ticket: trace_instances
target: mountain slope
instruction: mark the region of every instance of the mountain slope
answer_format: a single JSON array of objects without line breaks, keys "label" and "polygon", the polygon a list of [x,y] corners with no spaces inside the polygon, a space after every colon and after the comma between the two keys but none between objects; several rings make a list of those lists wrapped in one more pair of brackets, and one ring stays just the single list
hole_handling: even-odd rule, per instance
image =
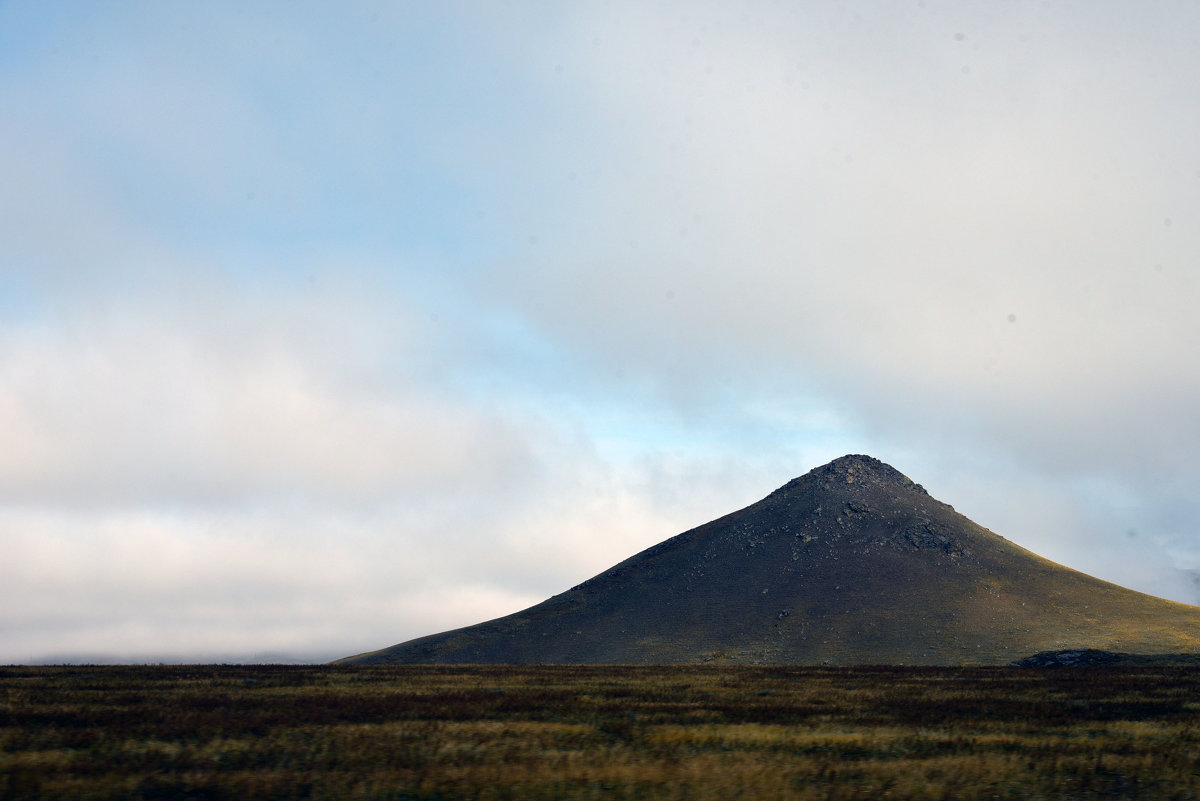
[{"label": "mountain slope", "polygon": [[1004,664],[1040,652],[1071,648],[1153,653],[1200,651],[1200,608],[1147,596],[1057,565],[1013,544],[959,514],[893,468],[871,457],[852,455],[838,459],[786,484],[759,502],[653,546],[576,587],[516,614],[341,660],[345,663],[690,663],[705,662],[819,664]]}]

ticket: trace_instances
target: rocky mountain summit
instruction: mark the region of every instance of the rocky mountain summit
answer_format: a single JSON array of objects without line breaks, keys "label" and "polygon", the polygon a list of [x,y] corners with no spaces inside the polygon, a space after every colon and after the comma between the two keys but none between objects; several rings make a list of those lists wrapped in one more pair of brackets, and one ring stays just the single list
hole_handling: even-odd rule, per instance
[{"label": "rocky mountain summit", "polygon": [[571,589],[524,611],[477,625],[425,637],[341,661],[349,663],[513,663],[1006,664],[1038,652],[1091,649],[1149,653],[1200,652],[1200,608],[1151,597],[1079,573],[1034,555],[962,516],[894,468],[869,456],[848,454],[791,481],[757,503],[659,543]]}]

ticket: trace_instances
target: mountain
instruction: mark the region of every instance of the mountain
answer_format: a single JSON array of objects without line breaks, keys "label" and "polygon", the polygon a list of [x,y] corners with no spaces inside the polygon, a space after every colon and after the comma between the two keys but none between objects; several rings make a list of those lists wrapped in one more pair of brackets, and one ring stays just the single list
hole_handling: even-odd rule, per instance
[{"label": "mountain", "polygon": [[669,539],[540,604],[508,616],[341,660],[351,664],[521,663],[1006,664],[1037,653],[1069,649],[1151,653],[1200,652],[1200,609],[1128,590],[1053,563],[1019,547],[966,518],[889,465],[867,456],[847,455],[795,479],[757,503]]}]

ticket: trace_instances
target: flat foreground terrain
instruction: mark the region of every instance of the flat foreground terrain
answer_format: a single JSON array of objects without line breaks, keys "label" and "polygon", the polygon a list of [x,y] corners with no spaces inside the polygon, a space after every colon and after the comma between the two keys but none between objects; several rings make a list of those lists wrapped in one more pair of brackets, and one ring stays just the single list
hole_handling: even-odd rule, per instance
[{"label": "flat foreground terrain", "polygon": [[1185,668],[1009,668],[453,667],[194,666],[190,667],[0,667],[0,798],[119,799],[769,799],[932,798],[936,799],[1141,798],[1196,799],[1200,794],[1200,670]]}]

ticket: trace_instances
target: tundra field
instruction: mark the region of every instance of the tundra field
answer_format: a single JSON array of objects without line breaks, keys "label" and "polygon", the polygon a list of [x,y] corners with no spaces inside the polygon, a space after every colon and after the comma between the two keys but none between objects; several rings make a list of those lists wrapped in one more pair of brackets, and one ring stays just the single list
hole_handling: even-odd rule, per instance
[{"label": "tundra field", "polygon": [[942,799],[1136,798],[1195,799],[1200,795],[1200,669],[1177,667],[1010,668],[593,667],[108,666],[0,668],[0,799],[737,799]]}]

